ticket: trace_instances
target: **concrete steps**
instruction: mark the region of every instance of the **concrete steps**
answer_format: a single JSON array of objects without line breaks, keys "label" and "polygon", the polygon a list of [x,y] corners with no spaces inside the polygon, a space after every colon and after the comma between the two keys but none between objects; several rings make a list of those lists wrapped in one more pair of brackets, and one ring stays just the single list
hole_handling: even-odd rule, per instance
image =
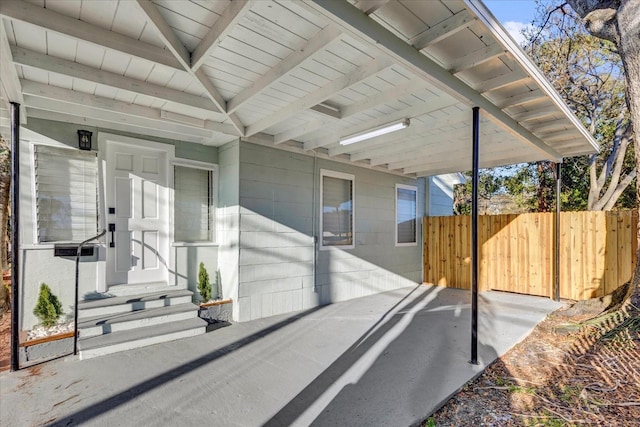
[{"label": "concrete steps", "polygon": [[78,323],[79,337],[78,345],[80,358],[84,359],[132,349],[206,333],[207,322],[198,317],[198,307],[191,303],[192,292],[187,290],[173,290],[166,292],[156,292],[149,294],[120,296],[95,300],[83,301],[79,303]]}]

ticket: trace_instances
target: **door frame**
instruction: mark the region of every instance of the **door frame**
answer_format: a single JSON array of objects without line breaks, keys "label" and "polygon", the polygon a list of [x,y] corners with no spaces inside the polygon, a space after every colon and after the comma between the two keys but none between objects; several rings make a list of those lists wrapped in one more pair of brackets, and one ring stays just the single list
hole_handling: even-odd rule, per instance
[{"label": "door frame", "polygon": [[[167,178],[168,195],[167,199],[168,207],[168,219],[167,278],[167,285],[176,285],[175,261],[172,255],[172,243],[174,239],[173,200],[173,192],[174,182],[173,165],[175,157],[175,149],[174,145],[102,132],[98,132],[98,156],[99,186],[98,190],[99,198],[99,212],[101,229],[107,229],[108,220],[106,187],[107,171],[107,146],[120,145],[145,150],[150,150],[163,152],[165,159],[165,166],[167,173]],[[97,292],[108,292],[107,277],[107,247],[109,239],[105,237],[103,243],[99,249],[99,257],[100,261],[97,274]]]}]

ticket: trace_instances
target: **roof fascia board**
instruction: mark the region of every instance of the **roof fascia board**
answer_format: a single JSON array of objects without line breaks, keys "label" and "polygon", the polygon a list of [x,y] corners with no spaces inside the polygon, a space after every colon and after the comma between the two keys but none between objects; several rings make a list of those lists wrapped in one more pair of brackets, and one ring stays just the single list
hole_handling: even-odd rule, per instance
[{"label": "roof fascia board", "polygon": [[392,57],[433,84],[466,103],[482,108],[485,112],[495,119],[496,123],[517,137],[544,153],[545,157],[558,162],[562,160],[562,155],[527,130],[475,90],[454,76],[435,62],[424,55],[375,21],[347,2],[328,0],[304,0],[305,4],[339,26],[350,35],[380,49],[384,53]]},{"label": "roof fascia board", "polygon": [[496,39],[500,43],[513,55],[516,60],[534,80],[551,100],[567,117],[586,139],[596,152],[599,152],[599,146],[595,140],[584,127],[536,65],[532,63],[528,56],[506,31],[482,2],[478,0],[463,0],[465,4],[476,16],[491,32]]}]

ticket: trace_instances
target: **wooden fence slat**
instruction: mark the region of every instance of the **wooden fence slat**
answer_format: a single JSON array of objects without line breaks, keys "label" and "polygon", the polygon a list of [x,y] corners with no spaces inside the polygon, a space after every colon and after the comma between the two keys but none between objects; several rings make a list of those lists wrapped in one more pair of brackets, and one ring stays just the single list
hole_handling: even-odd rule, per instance
[{"label": "wooden fence slat", "polygon": [[[562,298],[585,299],[609,293],[630,279],[636,260],[636,228],[639,214],[635,210],[616,212],[563,212],[560,216],[560,294]],[[486,215],[479,216],[479,290],[493,289],[553,297],[555,285],[555,213],[533,213],[532,214]],[[423,255],[425,282],[470,290],[471,220],[469,216],[428,217],[423,220]]]}]

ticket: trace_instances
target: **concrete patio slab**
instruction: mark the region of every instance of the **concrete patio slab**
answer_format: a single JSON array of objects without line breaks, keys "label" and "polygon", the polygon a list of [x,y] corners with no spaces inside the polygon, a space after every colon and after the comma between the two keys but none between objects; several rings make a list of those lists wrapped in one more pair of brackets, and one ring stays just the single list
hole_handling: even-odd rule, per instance
[{"label": "concrete patio slab", "polygon": [[307,311],[237,324],[205,335],[83,361],[71,357],[13,373],[0,374],[0,425],[14,426],[50,424],[57,425],[198,425],[236,426],[333,425],[367,426],[382,425],[406,426],[420,422],[466,382],[527,335],[536,324],[561,305],[545,298],[490,292],[480,294],[479,349],[480,365],[470,365],[470,292],[429,286],[417,286],[334,304]]}]

